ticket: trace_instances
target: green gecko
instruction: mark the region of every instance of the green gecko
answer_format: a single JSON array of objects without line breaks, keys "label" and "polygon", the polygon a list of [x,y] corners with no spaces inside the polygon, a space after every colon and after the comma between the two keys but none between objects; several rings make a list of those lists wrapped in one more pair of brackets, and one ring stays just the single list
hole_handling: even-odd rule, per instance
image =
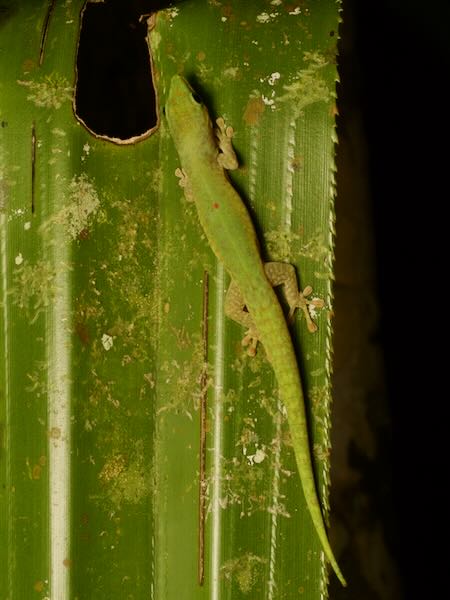
[{"label": "green gecko", "polygon": [[318,306],[317,301],[306,299],[312,288],[299,292],[294,266],[286,263],[262,263],[256,233],[247,209],[225,173],[225,169],[234,169],[239,166],[232,145],[233,128],[226,127],[223,119],[217,119],[218,128],[214,130],[207,110],[185,80],[176,74],[172,79],[165,109],[170,132],[183,167],[176,172],[187,199],[195,202],[200,222],[212,249],[231,277],[231,283],[225,301],[225,314],[248,328],[243,341],[250,354],[255,354],[258,341],[262,343],[277,379],[281,398],[286,409],[293,447],[306,502],[316,531],[325,554],[342,584],[346,584],[329,543],[315,484],[301,380],[295,353],[283,311],[272,286],[283,285],[291,316],[298,307],[304,312],[310,332],[316,329],[308,310],[308,302]]}]

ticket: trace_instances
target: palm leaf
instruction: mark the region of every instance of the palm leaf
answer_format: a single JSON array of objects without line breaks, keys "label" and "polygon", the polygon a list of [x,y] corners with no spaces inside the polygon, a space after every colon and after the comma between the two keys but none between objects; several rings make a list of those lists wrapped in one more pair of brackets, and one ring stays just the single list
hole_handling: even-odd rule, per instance
[{"label": "palm leaf", "polygon": [[[0,360],[1,477],[0,498],[0,588],[10,600],[32,597],[89,598],[321,598],[327,592],[326,566],[306,509],[289,441],[289,432],[273,375],[262,348],[252,360],[241,348],[242,330],[223,316],[223,295],[228,279],[210,251],[199,226],[194,207],[185,202],[174,172],[179,163],[163,119],[155,133],[135,145],[118,145],[93,137],[72,115],[75,60],[82,2],[50,3],[34,1],[23,7],[12,1],[0,13],[1,66],[0,99],[0,249],[1,279]],[[328,511],[330,402],[333,205],[334,86],[338,3],[333,0],[306,3],[187,2],[160,12],[149,35],[159,99],[163,105],[171,74],[181,72],[191,80],[212,111],[233,125],[241,167],[232,180],[252,211],[265,257],[295,263],[303,286],[310,284],[327,306],[317,314],[318,333],[311,335],[300,318],[292,329],[305,381],[319,490]]]}]

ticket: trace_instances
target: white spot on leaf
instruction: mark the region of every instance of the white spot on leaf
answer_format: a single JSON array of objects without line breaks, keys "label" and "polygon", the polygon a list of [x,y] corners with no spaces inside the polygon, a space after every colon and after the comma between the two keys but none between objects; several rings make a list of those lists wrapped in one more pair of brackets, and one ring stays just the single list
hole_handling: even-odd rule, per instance
[{"label": "white spot on leaf", "polygon": [[106,351],[108,351],[112,348],[113,344],[113,337],[105,333],[102,337],[102,344]]},{"label": "white spot on leaf", "polygon": [[281,75],[279,72],[274,72],[269,76],[268,81],[269,85],[273,86],[276,82],[280,79]]},{"label": "white spot on leaf", "polygon": [[253,458],[253,462],[258,464],[262,462],[263,462],[266,457],[266,456],[265,452],[261,449],[257,449],[257,450]]},{"label": "white spot on leaf", "polygon": [[260,23],[264,24],[274,20],[280,14],[276,12],[270,13],[271,14],[264,12],[257,15],[256,20],[259,24]]}]

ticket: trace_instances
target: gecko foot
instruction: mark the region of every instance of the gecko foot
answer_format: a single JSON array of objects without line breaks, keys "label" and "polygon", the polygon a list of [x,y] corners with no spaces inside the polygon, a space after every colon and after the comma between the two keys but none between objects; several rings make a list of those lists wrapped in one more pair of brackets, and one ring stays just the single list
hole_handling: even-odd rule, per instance
[{"label": "gecko foot", "polygon": [[246,332],[244,337],[242,341],[242,346],[247,348],[247,355],[254,357],[256,354],[256,350],[259,339],[256,330],[253,328],[249,328]]},{"label": "gecko foot", "polygon": [[179,186],[183,188],[187,187],[187,176],[185,172],[182,168],[178,168],[175,170],[175,174],[179,179]]},{"label": "gecko foot", "polygon": [[227,126],[223,118],[219,116],[216,120],[217,127],[215,129],[215,134],[218,141],[218,145],[220,152],[217,159],[219,163],[224,169],[233,170],[238,168],[238,162],[232,143],[232,138],[234,134],[234,130],[231,126]]},{"label": "gecko foot", "polygon": [[179,186],[183,189],[186,200],[190,202],[194,202],[194,198],[191,189],[189,180],[185,172],[182,168],[178,168],[175,170],[175,174],[179,179]]},{"label": "gecko foot", "polygon": [[312,333],[317,332],[317,326],[312,319],[310,310],[311,311],[317,308],[323,308],[325,304],[323,299],[317,298],[308,299],[312,292],[312,286],[306,286],[303,291],[299,291],[297,302],[290,308],[288,319],[292,320],[295,311],[298,307],[302,311],[305,317],[308,330]]}]

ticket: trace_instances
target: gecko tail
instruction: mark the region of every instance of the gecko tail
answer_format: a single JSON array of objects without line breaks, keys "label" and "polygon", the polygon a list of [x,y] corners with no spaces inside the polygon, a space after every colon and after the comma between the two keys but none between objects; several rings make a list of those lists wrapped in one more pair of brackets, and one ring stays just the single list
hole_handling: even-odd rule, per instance
[{"label": "gecko tail", "polygon": [[261,285],[263,290],[260,295],[263,299],[259,304],[246,296],[249,311],[252,316],[261,341],[274,370],[278,383],[281,398],[286,409],[292,444],[306,503],[316,532],[326,557],[342,585],[347,586],[346,581],[340,569],[329,542],[315,479],[314,473],[303,390],[300,374],[295,353],[283,313],[269,282]]},{"label": "gecko tail", "polygon": [[[333,551],[329,542],[319,498],[317,492],[313,471],[311,457],[310,453],[305,451],[309,446],[306,429],[301,426],[304,416],[303,411],[297,410],[291,411],[291,423],[294,422],[291,428],[291,438],[293,438],[294,449],[297,448],[296,455],[296,460],[307,506],[323,551],[332,568],[342,585],[346,587],[347,583],[334,555]],[[289,419],[289,408],[288,410],[288,421]]]}]

